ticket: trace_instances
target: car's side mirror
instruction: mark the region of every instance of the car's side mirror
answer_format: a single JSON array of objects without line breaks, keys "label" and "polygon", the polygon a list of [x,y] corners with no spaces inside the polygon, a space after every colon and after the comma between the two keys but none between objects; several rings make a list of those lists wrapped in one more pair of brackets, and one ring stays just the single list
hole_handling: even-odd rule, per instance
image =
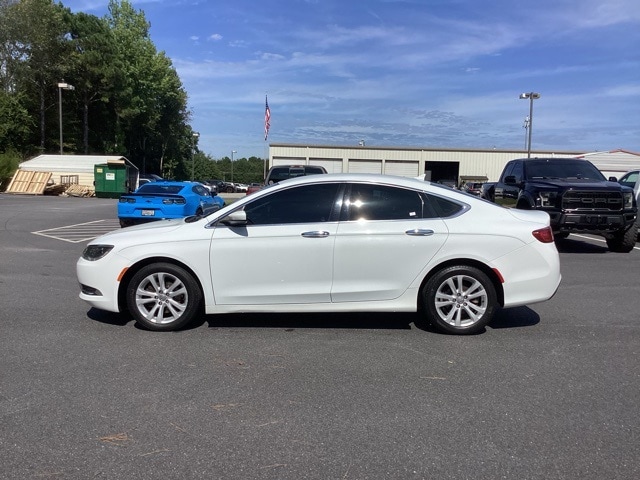
[{"label": "car's side mirror", "polygon": [[610,176],[608,180],[612,182],[616,182],[618,181],[616,177],[614,176]]},{"label": "car's side mirror", "polygon": [[247,225],[247,221],[246,212],[243,210],[236,210],[220,220],[221,223],[228,226],[243,226]]},{"label": "car's side mirror", "polygon": [[512,185],[516,184],[516,177],[512,175],[510,175],[505,177],[504,182],[506,184]]}]

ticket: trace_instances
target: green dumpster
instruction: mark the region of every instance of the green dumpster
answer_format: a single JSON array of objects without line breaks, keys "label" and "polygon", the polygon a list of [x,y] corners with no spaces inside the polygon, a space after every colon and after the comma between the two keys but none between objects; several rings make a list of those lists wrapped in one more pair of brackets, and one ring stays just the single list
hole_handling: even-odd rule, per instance
[{"label": "green dumpster", "polygon": [[96,164],[94,167],[94,181],[96,197],[103,198],[118,198],[123,194],[131,192],[130,171],[131,167],[123,162],[111,162],[104,164]]}]

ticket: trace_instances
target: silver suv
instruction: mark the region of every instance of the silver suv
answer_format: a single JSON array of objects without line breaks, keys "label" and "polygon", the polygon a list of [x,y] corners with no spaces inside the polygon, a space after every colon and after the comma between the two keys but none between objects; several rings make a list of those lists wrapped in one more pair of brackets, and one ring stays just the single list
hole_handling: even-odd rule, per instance
[{"label": "silver suv", "polygon": [[[636,198],[636,202],[640,207],[640,170],[631,170],[623,175],[618,181],[621,185],[626,186],[633,188]],[[636,218],[636,223],[640,226],[640,218]],[[640,229],[638,232],[638,237],[640,240]]]}]

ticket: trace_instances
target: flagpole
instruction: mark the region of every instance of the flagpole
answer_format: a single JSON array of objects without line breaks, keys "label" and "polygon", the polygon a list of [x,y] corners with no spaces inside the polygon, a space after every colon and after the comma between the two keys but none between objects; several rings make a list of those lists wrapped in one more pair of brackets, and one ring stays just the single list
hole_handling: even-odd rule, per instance
[{"label": "flagpole", "polygon": [[265,157],[263,163],[263,179],[266,179],[267,171],[267,167],[266,169],[267,164],[268,154],[268,145],[267,141],[270,127],[270,123],[271,115],[270,108],[268,102],[268,95],[265,91],[265,111],[264,124],[265,122],[264,129],[264,139],[265,143],[264,147],[265,153]]}]

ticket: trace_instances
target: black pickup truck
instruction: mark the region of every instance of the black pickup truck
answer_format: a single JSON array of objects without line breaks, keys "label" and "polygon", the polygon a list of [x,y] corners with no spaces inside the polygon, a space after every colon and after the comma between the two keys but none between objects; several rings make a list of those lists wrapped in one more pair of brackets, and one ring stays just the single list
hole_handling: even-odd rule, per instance
[{"label": "black pickup truck", "polygon": [[545,211],[550,215],[552,229],[557,238],[563,238],[572,233],[588,233],[602,235],[605,239],[610,250],[617,252],[629,252],[634,248],[638,228],[636,223],[637,207],[633,190],[614,181],[610,181],[589,161],[576,158],[526,158],[508,161],[497,183],[488,183],[483,186],[482,196],[501,205],[521,209],[533,209]]}]

